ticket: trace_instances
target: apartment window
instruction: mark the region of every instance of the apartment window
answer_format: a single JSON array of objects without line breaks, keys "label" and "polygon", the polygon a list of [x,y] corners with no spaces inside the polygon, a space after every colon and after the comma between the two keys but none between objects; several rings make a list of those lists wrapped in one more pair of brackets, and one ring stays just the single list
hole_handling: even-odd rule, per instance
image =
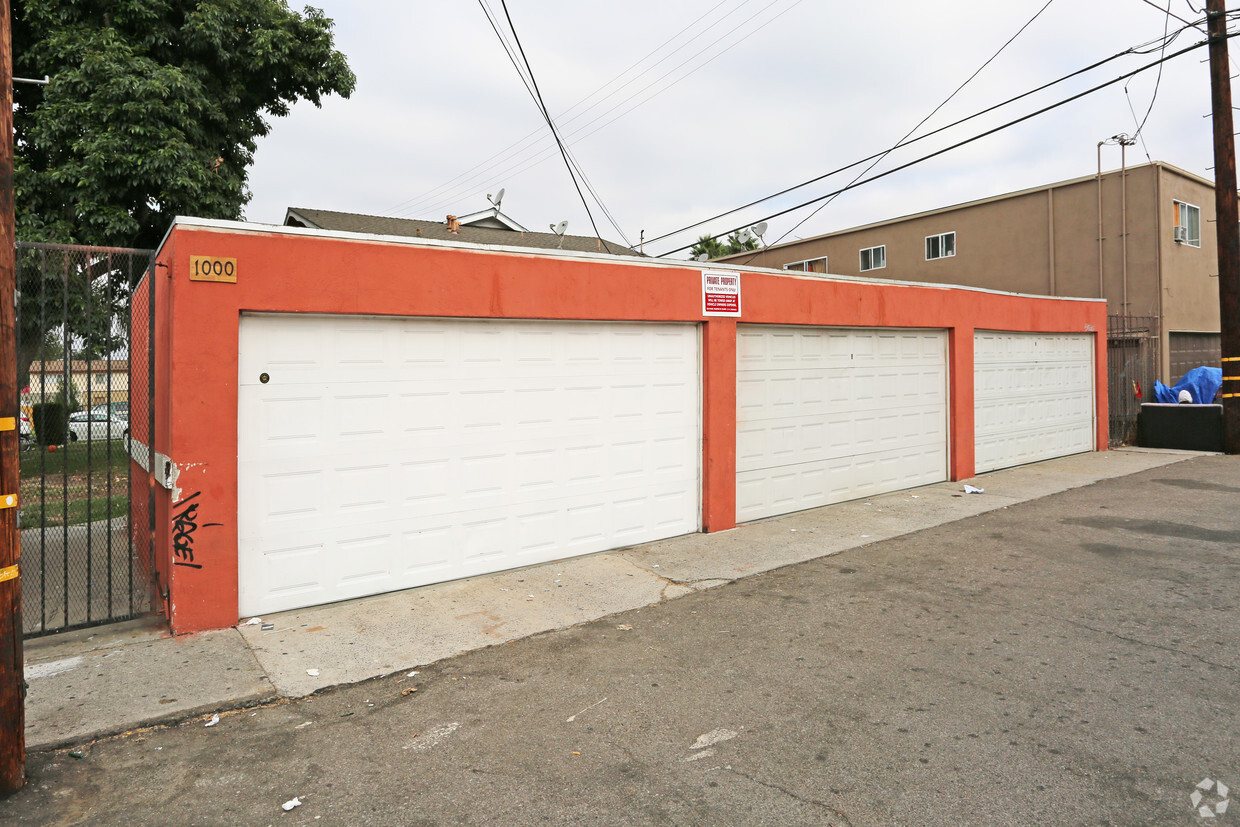
[{"label": "apartment window", "polygon": [[1174,201],[1174,241],[1196,247],[1200,247],[1200,208],[1183,202]]},{"label": "apartment window", "polygon": [[881,269],[885,267],[885,245],[862,249],[860,252],[860,269],[862,272],[875,269]]},{"label": "apartment window", "polygon": [[955,256],[955,231],[925,237],[926,261],[949,257]]},{"label": "apartment window", "polygon": [[783,269],[794,271],[820,273],[824,274],[828,272],[827,267],[827,257],[812,259],[794,262],[783,265]]}]

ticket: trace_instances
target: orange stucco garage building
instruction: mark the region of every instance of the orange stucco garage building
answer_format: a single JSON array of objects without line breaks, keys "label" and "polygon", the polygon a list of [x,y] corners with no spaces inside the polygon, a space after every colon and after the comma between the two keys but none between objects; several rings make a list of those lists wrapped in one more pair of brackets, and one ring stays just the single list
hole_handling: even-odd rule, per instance
[{"label": "orange stucco garage building", "polygon": [[[693,532],[725,530],[745,521],[1070,453],[1106,449],[1105,301],[1021,296],[980,289],[722,267],[704,271],[690,262],[483,246],[178,218],[133,299],[134,308],[155,307],[152,325],[134,324],[134,368],[154,376],[154,446],[135,445],[134,527],[155,565],[163,607],[176,633],[234,625],[240,617],[421,585]],[[146,421],[146,400],[134,399],[131,418]]]}]

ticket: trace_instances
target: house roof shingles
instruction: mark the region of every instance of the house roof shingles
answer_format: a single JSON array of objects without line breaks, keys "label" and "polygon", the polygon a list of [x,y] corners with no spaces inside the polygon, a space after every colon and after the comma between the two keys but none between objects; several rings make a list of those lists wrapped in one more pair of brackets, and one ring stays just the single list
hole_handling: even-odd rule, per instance
[{"label": "house roof shingles", "polygon": [[457,233],[450,232],[444,222],[376,216],[314,209],[289,208],[285,222],[286,226],[302,226],[319,229],[405,237],[413,237],[480,244],[582,252],[611,253],[617,255],[640,256],[638,252],[615,242],[604,242],[598,238],[568,235],[561,237],[553,233],[523,232],[501,229],[461,225]]}]

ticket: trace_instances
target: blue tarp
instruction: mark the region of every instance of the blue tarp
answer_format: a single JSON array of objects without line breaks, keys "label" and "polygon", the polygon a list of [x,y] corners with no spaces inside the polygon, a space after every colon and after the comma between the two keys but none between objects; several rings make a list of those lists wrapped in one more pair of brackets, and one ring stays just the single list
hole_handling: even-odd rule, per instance
[{"label": "blue tarp", "polygon": [[1188,371],[1175,386],[1169,388],[1159,381],[1155,381],[1154,386],[1155,402],[1177,404],[1180,390],[1189,390],[1194,404],[1208,404],[1212,403],[1221,386],[1222,372],[1220,368],[1202,366]]}]

